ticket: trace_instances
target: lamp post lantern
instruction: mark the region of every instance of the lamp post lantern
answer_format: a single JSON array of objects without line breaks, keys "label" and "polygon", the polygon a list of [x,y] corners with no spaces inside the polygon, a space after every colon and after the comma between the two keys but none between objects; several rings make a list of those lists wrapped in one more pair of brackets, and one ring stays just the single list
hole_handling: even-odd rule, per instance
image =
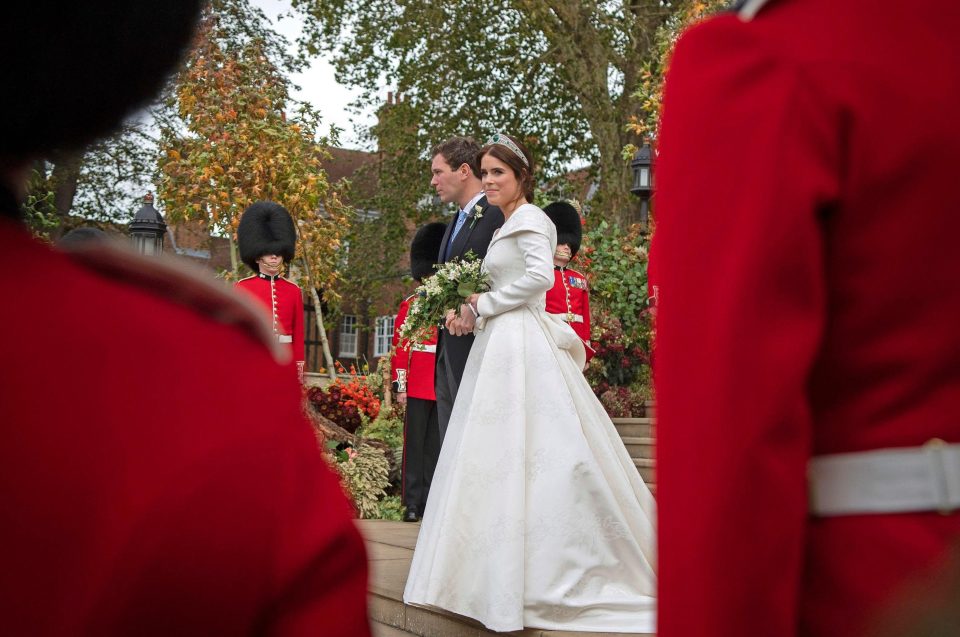
[{"label": "lamp post lantern", "polygon": [[138,211],[129,226],[129,233],[136,250],[144,255],[160,255],[163,250],[163,242],[167,227],[162,216],[153,205],[154,198],[152,193],[147,193],[143,200],[144,204]]},{"label": "lamp post lantern", "polygon": [[633,174],[633,184],[631,188],[631,193],[641,198],[640,219],[641,227],[646,230],[649,219],[649,202],[652,192],[653,177],[652,173],[653,157],[652,150],[648,139],[644,139],[642,147],[637,150],[631,163]]}]

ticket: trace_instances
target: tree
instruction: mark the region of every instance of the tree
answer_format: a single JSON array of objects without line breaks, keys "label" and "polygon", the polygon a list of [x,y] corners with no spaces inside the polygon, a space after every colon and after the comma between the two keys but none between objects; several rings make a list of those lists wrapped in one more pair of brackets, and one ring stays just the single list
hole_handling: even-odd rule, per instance
[{"label": "tree", "polygon": [[644,117],[643,104],[634,94],[645,61],[654,54],[657,31],[675,11],[691,2],[570,0],[450,0],[434,3],[406,0],[293,0],[293,6],[306,17],[303,53],[333,52],[339,81],[365,89],[360,101],[370,105],[383,98],[375,93],[385,80],[407,96],[416,113],[418,127],[432,143],[454,134],[471,134],[482,139],[497,129],[517,133],[543,163],[543,176],[560,173],[574,160],[587,159],[595,165],[600,186],[591,212],[607,218],[624,220],[635,203],[631,202],[629,165],[622,158],[623,147],[636,140],[636,134],[623,125],[631,116]]},{"label": "tree", "polygon": [[38,200],[46,200],[48,192],[53,195],[50,201],[49,232],[58,234],[73,224],[72,217],[89,221],[106,222],[128,222],[144,193],[151,189],[155,170],[156,134],[148,124],[158,106],[154,105],[148,110],[149,116],[127,122],[112,136],[99,140],[85,150],[71,153],[56,153],[35,163],[34,176],[29,185],[29,196]]},{"label": "tree", "polygon": [[[180,122],[162,126],[159,194],[170,222],[197,222],[209,230],[230,236],[234,278],[240,271],[233,237],[243,210],[253,202],[269,198],[287,207],[299,230],[298,252],[321,324],[323,315],[316,288],[330,289],[337,277],[337,260],[342,237],[349,226],[349,212],[336,190],[329,185],[320,163],[327,157],[323,149],[324,139],[318,137],[319,116],[301,103],[288,118],[287,109],[291,104],[289,85],[266,39],[234,30],[234,22],[224,19],[226,9],[245,6],[245,2],[214,2],[203,18],[196,42],[177,81],[175,96]],[[326,365],[332,374],[333,364],[325,338],[325,329],[320,330]]]},{"label": "tree", "polygon": [[[81,221],[127,223],[139,206],[145,192],[155,189],[159,123],[174,121],[178,114],[167,105],[174,87],[171,82],[158,99],[139,114],[129,119],[111,136],[101,139],[82,151],[67,153],[55,153],[36,162],[29,195],[36,200],[46,200],[48,193],[53,193],[52,215],[48,215],[48,232],[54,237]],[[259,39],[263,41],[270,57],[283,71],[294,71],[300,68],[300,61],[287,53],[287,41],[268,27],[265,14],[245,0],[216,0],[209,9],[220,17],[220,36],[234,43]]]},{"label": "tree", "polygon": [[349,258],[342,270],[340,293],[356,303],[355,313],[363,318],[362,324],[368,324],[370,319],[382,309],[371,304],[386,282],[401,280],[409,272],[398,267],[408,250],[412,233],[417,226],[440,215],[439,203],[434,203],[429,183],[429,162],[421,157],[421,144],[426,143],[419,133],[415,110],[409,101],[398,95],[378,110],[378,122],[369,133],[378,141],[378,160],[361,168],[353,181],[353,186],[374,183],[374,188],[356,187],[349,197],[355,208],[363,211],[351,228],[349,239]]},{"label": "tree", "polygon": [[[656,32],[653,55],[644,62],[638,85],[633,95],[642,105],[642,115],[632,115],[628,120],[627,128],[639,136],[655,137],[658,131],[662,102],[664,81],[676,41],[683,31],[695,23],[724,8],[729,4],[728,0],[698,0],[682,5]],[[631,156],[636,149],[631,145],[625,148],[625,156]]]}]

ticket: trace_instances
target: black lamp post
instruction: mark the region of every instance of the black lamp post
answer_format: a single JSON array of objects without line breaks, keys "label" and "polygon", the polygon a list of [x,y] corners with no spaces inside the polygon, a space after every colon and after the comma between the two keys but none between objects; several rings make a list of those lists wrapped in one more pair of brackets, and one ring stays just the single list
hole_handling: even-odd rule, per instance
[{"label": "black lamp post", "polygon": [[633,183],[631,193],[641,198],[640,219],[641,227],[646,230],[649,219],[649,202],[652,192],[652,170],[653,158],[649,140],[645,139],[641,148],[637,150],[631,163],[633,174]]},{"label": "black lamp post", "polygon": [[135,215],[134,219],[129,225],[129,233],[137,251],[146,255],[160,255],[163,250],[163,242],[167,227],[161,214],[153,206],[154,197],[150,192],[144,198],[144,204]]}]

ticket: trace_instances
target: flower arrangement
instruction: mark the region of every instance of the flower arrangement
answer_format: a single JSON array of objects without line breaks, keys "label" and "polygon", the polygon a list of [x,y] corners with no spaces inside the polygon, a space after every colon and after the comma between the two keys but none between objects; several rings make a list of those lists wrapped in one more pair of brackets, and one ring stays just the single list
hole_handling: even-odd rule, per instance
[{"label": "flower arrangement", "polygon": [[645,347],[645,341],[633,334],[626,334],[619,319],[602,309],[593,314],[594,321],[591,331],[591,341],[596,353],[585,373],[587,380],[611,417],[621,417],[642,416],[644,409],[644,401],[652,397],[652,383],[649,356]]},{"label": "flower arrangement", "polygon": [[[351,433],[355,432],[361,425],[364,419],[375,420],[380,412],[380,402],[365,379],[357,373],[355,367],[351,366],[349,380],[338,378],[325,387],[314,387],[308,390],[307,398],[318,413]],[[337,361],[337,370],[341,373],[347,373],[344,367]]]},{"label": "flower arrangement", "polygon": [[376,418],[364,424],[357,433],[367,439],[380,440],[392,448],[403,447],[403,438],[404,420],[397,405],[390,408],[382,409]]},{"label": "flower arrangement", "polygon": [[436,267],[438,271],[416,289],[414,299],[410,305],[408,313],[400,332],[400,337],[404,342],[404,347],[408,349],[411,344],[424,342],[429,338],[434,328],[442,324],[448,310],[457,310],[467,297],[475,293],[481,293],[490,289],[488,276],[482,267],[482,262],[472,251],[468,251],[462,260],[455,259]]},{"label": "flower arrangement", "polygon": [[327,444],[335,468],[340,476],[342,485],[354,504],[358,517],[365,519],[379,517],[381,510],[380,500],[387,496],[386,489],[389,485],[389,463],[382,451],[361,441],[357,447],[330,440]]},{"label": "flower arrangement", "polygon": [[630,387],[618,386],[613,386],[599,395],[599,400],[611,418],[641,417],[645,412],[645,401],[650,398],[648,392]]}]

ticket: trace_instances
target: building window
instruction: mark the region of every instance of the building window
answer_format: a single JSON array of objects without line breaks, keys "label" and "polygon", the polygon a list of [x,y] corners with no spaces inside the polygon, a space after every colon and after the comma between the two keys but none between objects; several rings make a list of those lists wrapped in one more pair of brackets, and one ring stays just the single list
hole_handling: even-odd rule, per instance
[{"label": "building window", "polygon": [[375,343],[373,357],[379,357],[387,355],[390,349],[394,330],[395,316],[391,315],[387,316],[381,316],[376,318]]},{"label": "building window", "polygon": [[347,358],[357,358],[357,341],[358,337],[357,322],[357,317],[354,315],[344,315],[341,322],[339,338],[339,356]]}]

